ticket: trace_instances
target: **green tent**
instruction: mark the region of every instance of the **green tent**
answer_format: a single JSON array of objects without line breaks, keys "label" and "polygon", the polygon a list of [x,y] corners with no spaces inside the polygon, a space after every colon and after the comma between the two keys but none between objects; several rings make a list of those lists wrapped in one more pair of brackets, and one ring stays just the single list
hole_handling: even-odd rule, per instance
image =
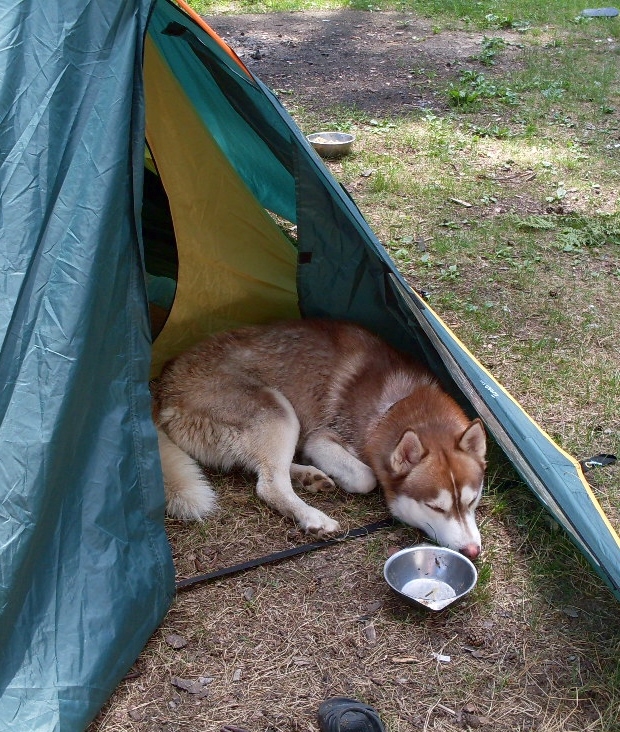
[{"label": "green tent", "polygon": [[[245,323],[301,316],[341,317],[358,321],[403,349],[421,354],[468,409],[481,415],[497,443],[620,599],[620,542],[598,505],[576,461],[561,451],[463,346],[424,301],[408,287],[345,191],[336,183],[275,97],[197,17],[166,0],[1,2],[0,79],[0,283],[0,438],[2,442],[0,525],[0,730],[82,730],[106,701],[168,609],[174,593],[174,572],[163,524],[163,489],[147,383],[165,359],[209,332]],[[152,347],[148,301],[168,317]],[[282,233],[294,224],[296,236]]]}]

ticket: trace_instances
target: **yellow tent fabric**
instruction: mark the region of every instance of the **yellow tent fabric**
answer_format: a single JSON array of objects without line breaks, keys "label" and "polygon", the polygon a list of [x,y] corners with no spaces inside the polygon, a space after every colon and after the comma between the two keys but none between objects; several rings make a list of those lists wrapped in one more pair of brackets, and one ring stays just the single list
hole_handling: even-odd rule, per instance
[{"label": "yellow tent fabric", "polygon": [[146,96],[146,135],[148,144],[169,199],[177,244],[179,267],[176,297],[167,322],[154,343],[151,374],[156,377],[166,361],[213,332],[249,324],[299,316],[296,276],[297,251],[235,172],[202,122],[155,46],[147,36],[144,67]]}]

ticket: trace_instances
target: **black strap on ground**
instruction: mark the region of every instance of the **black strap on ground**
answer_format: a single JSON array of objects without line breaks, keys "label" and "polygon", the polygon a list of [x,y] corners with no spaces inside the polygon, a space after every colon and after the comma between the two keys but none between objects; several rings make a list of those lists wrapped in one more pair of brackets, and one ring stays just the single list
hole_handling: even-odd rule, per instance
[{"label": "black strap on ground", "polygon": [[583,471],[586,472],[594,468],[604,467],[606,466],[613,465],[617,460],[616,456],[609,454],[598,454],[587,459],[579,461]]},{"label": "black strap on ground", "polygon": [[381,529],[394,526],[396,522],[394,518],[387,518],[350,531],[343,535],[328,539],[306,544],[299,545],[285,550],[254,559],[235,565],[204,574],[198,575],[181,580],[176,583],[176,591],[182,591],[194,586],[200,584],[226,576],[243,572],[262,565],[274,563],[290,557],[335,545],[349,539],[362,537]]}]

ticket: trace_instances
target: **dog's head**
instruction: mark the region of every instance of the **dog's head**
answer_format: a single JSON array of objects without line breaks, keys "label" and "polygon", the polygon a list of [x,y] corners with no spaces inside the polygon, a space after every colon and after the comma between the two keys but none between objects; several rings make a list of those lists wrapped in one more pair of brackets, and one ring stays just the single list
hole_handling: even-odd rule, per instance
[{"label": "dog's head", "polygon": [[475,511],[481,496],[485,465],[486,443],[485,433],[481,420],[477,419],[456,428],[453,423],[430,429],[405,429],[395,441],[382,455],[375,453],[372,466],[381,484],[391,513],[402,521],[423,531],[440,545],[457,550],[473,560],[481,553],[481,540],[475,517]]}]

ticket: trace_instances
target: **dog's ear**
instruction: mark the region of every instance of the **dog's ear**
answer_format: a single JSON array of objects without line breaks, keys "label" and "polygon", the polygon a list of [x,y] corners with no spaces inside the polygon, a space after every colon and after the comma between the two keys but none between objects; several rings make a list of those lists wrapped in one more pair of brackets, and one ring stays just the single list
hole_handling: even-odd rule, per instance
[{"label": "dog's ear", "polygon": [[390,466],[394,473],[399,474],[403,474],[410,471],[413,467],[419,463],[426,453],[416,433],[411,430],[409,430],[404,433],[395,449],[390,456]]},{"label": "dog's ear", "polygon": [[486,440],[485,431],[481,419],[474,419],[464,432],[461,437],[458,444],[459,448],[465,452],[472,454],[473,457],[483,462],[486,455]]}]

